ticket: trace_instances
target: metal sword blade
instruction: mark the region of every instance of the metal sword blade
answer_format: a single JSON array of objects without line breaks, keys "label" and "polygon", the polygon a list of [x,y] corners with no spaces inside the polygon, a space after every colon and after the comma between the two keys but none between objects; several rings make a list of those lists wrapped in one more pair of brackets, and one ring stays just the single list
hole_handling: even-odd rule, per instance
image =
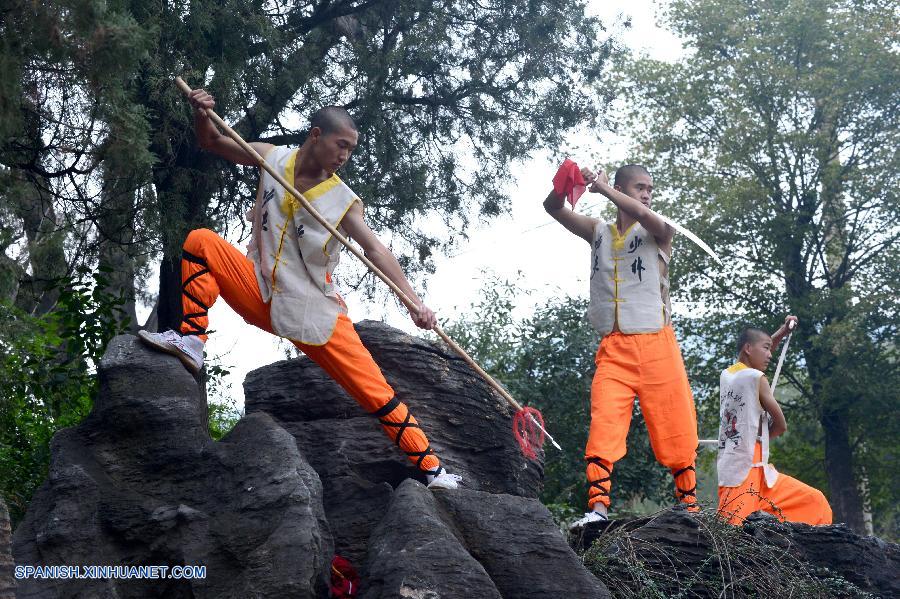
[{"label": "metal sword blade", "polygon": [[679,233],[687,237],[714,259],[721,266],[722,262],[711,247],[696,235],[684,227],[667,217],[651,210],[655,214]]},{"label": "metal sword blade", "polygon": [[771,388],[773,396],[774,396],[780,374],[790,342],[792,334],[792,331],[789,333],[781,352],[779,358],[773,378],[773,380]]}]

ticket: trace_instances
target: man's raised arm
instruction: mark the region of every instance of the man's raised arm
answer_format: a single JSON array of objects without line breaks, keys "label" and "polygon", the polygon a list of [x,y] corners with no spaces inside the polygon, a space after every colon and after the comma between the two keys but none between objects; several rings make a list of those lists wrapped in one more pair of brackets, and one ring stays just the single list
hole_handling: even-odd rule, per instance
[{"label": "man's raised arm", "polygon": [[609,184],[609,180],[605,173],[601,171],[595,175],[588,169],[583,168],[582,173],[586,180],[594,179],[589,191],[596,193],[600,193],[612,201],[618,209],[637,221],[662,244],[671,242],[675,232],[673,228],[666,223],[647,206],[640,201],[620,191]]},{"label": "man's raised arm", "polygon": [[556,191],[551,191],[543,203],[545,209],[555,220],[561,224],[568,230],[574,234],[582,238],[589,243],[593,243],[593,239],[594,229],[598,220],[565,208],[565,203],[564,199],[557,195]]},{"label": "man's raised arm", "polygon": [[[194,127],[199,146],[233,163],[250,166],[258,166],[257,161],[244,150],[236,141],[221,133],[206,113],[205,109],[214,108],[215,102],[212,96],[203,89],[193,89],[188,97],[189,101],[194,108]],[[263,157],[274,145],[261,142],[252,142],[248,144]]]},{"label": "man's raised arm", "polygon": [[788,315],[785,320],[784,324],[776,331],[771,335],[773,352],[775,348],[777,348],[783,339],[791,330],[790,322],[793,322],[795,327],[798,325],[798,318],[792,315]]}]

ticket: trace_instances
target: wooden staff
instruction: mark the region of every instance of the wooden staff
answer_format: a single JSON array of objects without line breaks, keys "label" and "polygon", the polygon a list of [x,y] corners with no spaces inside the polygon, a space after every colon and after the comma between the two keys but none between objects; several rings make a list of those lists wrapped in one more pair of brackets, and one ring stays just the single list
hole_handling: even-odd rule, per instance
[{"label": "wooden staff", "polygon": [[[373,263],[316,210],[303,195],[246,142],[210,108],[204,109],[209,118],[237,143],[264,169],[298,200],[305,209],[342,244],[379,278],[387,284],[409,310],[418,312],[419,307]],[[517,410],[522,410],[522,406],[498,383],[485,371],[454,341],[436,323],[433,329],[442,340],[448,345],[495,390]],[[530,416],[533,422],[538,426],[557,449],[563,449],[534,417]],[[180,77],[176,77],[174,82],[188,96],[192,90]]]}]

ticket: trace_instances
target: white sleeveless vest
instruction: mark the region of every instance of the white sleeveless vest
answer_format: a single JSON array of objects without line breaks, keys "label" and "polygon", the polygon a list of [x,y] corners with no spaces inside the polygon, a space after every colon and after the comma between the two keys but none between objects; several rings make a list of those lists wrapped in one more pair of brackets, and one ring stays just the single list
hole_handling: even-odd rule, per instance
[{"label": "white sleeveless vest", "polygon": [[[720,422],[717,466],[719,486],[734,487],[741,485],[748,475],[752,467],[763,467],[766,483],[771,488],[779,476],[774,467],[768,463],[769,455],[769,431],[767,415],[759,400],[759,379],[765,374],[739,362],[722,372],[720,379]],[[753,463],[754,451],[761,419],[763,424],[759,438],[762,445],[762,461],[757,463]]]},{"label": "white sleeveless vest", "polygon": [[598,222],[594,230],[590,285],[590,302],[587,314],[588,319],[599,333],[604,336],[613,331],[617,322],[619,331],[628,334],[651,333],[659,331],[671,322],[668,273],[669,256],[658,247],[654,236],[636,222],[621,236],[615,222],[607,223]]},{"label": "white sleeveless vest", "polygon": [[[271,303],[270,314],[273,330],[280,336],[311,345],[323,345],[331,338],[339,314],[347,311],[332,282],[332,274],[339,260],[341,245],[337,240],[303,208],[301,204],[267,172],[263,171],[252,216],[253,228],[247,255],[254,263],[259,287],[263,300]],[[360,199],[335,175],[304,193],[305,197],[328,222],[337,228],[350,207]],[[293,182],[297,151],[286,147],[274,147],[265,158],[287,181]]]}]

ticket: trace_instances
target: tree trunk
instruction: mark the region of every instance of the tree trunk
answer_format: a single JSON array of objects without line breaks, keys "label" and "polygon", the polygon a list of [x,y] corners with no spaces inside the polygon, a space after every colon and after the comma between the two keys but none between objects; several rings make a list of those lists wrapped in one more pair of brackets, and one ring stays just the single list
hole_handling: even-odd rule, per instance
[{"label": "tree trunk", "polygon": [[105,281],[104,291],[114,295],[121,295],[125,300],[119,324],[128,319],[128,330],[136,333],[137,327],[135,277],[138,266],[137,257],[140,253],[135,245],[136,237],[135,225],[138,209],[136,199],[140,192],[136,178],[129,173],[128,165],[123,165],[114,157],[107,157],[103,164],[104,188],[101,211],[96,220],[98,231],[98,263]]},{"label": "tree trunk", "polygon": [[825,452],[826,472],[830,490],[830,501],[834,514],[834,521],[846,523],[855,533],[866,535],[863,517],[863,503],[854,474],[853,463],[853,452],[850,443],[848,413],[846,409],[824,411],[821,420],[825,436]]},{"label": "tree trunk", "polygon": [[[21,280],[17,295],[17,306],[35,315],[43,315],[50,311],[58,298],[59,279],[69,273],[63,245],[64,234],[60,229],[55,213],[50,181],[35,170],[30,172],[13,168],[12,176],[13,182],[9,194],[15,215],[21,220],[26,239],[31,274]],[[41,136],[41,126],[36,107],[28,111],[24,120],[24,147],[18,158],[22,164],[41,165],[45,149]],[[25,96],[24,103],[33,105],[37,92]]]},{"label": "tree trunk", "polygon": [[0,599],[15,599],[15,594],[14,561],[11,554],[11,530],[9,514],[5,503],[0,497]]}]

